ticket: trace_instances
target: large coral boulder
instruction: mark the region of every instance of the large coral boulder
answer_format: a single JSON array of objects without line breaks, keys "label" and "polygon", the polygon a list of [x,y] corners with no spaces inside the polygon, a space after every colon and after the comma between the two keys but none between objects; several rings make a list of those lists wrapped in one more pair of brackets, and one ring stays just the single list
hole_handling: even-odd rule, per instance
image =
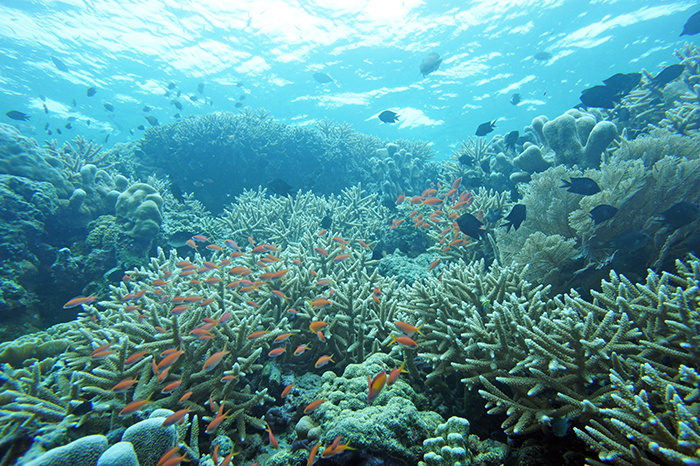
[{"label": "large coral boulder", "polygon": [[[391,386],[385,388],[372,403],[368,403],[368,385],[367,374],[374,376],[385,368],[396,365],[387,354],[375,353],[362,364],[349,364],[341,377],[328,370],[322,375],[323,383],[316,396],[327,400],[311,416],[322,432],[320,439],[324,445],[328,445],[338,436],[342,436],[344,443],[348,442],[354,450],[345,454],[355,456],[352,461],[357,464],[362,461],[377,461],[381,458],[393,457],[409,464],[416,464],[423,456],[422,444],[425,439],[431,437],[434,431],[444,420],[440,415],[434,412],[420,409],[428,407],[428,400],[424,396],[417,394],[409,384],[401,379]],[[274,455],[268,464],[282,464],[288,459],[284,453]]]},{"label": "large coral boulder", "polygon": [[52,184],[61,198],[67,198],[72,194],[74,187],[64,176],[60,169],[62,165],[59,159],[50,156],[45,150],[39,147],[34,139],[24,137],[17,129],[5,124],[0,124],[0,173],[22,177],[31,180],[48,182]]},{"label": "large coral boulder", "polygon": [[150,185],[142,183],[136,183],[118,196],[116,203],[117,220],[122,223],[125,233],[135,239],[140,239],[146,241],[152,240],[159,233],[162,220],[162,210],[163,200],[159,193]]}]

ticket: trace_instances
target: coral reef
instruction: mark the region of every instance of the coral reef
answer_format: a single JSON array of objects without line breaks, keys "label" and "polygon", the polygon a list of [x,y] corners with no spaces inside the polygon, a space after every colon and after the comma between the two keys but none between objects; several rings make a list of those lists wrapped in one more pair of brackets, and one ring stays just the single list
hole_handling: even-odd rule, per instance
[{"label": "coral reef", "polygon": [[[395,458],[414,464],[422,457],[422,443],[443,420],[439,415],[430,411],[421,411],[421,406],[427,406],[427,400],[417,393],[406,383],[400,380],[390,387],[386,387],[371,405],[367,399],[367,373],[375,375],[382,371],[387,364],[395,365],[396,361],[381,353],[375,353],[366,359],[365,363],[348,365],[340,377],[329,371],[323,373],[323,383],[316,393],[316,397],[327,399],[311,415],[320,428],[322,443],[329,444],[336,436],[341,436],[355,451],[370,450],[379,450]],[[276,454],[268,460],[268,464],[288,464],[290,452],[284,451]]]},{"label": "coral reef", "polygon": [[[247,110],[237,115],[232,113],[216,113],[200,117],[189,117],[175,123],[148,129],[138,151],[144,153],[138,174],[145,178],[154,172],[169,177],[170,181],[189,191],[194,191],[198,198],[210,211],[219,212],[224,206],[225,193],[237,195],[246,190],[256,189],[280,178],[291,185],[291,192],[312,190],[318,195],[330,195],[361,183],[376,193],[387,188],[386,198],[391,198],[409,186],[421,190],[428,178],[435,178],[436,165],[429,165],[427,161],[431,156],[427,143],[400,141],[390,146],[376,138],[357,133],[349,126],[337,125],[333,120],[322,120],[315,128],[297,127],[275,122],[263,111],[254,112]],[[380,181],[376,176],[377,170],[395,167],[386,178]],[[398,165],[399,161],[406,161],[406,165]],[[231,173],[241,174],[232,178]]]},{"label": "coral reef", "polygon": [[[325,118],[313,128],[276,123],[265,110],[208,114],[149,129],[144,139],[108,150],[81,138],[40,147],[5,125],[0,126],[0,337],[68,319],[77,319],[0,344],[0,463],[156,465],[167,450],[202,464],[302,464],[314,453],[337,464],[495,465],[526,461],[527,440],[566,438],[561,449],[589,449],[588,464],[700,464],[700,55],[693,45],[677,53],[685,67],[680,79],[660,87],[649,73],[612,110],[571,110],[550,121],[541,115],[520,133],[467,140],[452,155],[452,161],[434,162],[430,143],[400,140],[389,143]],[[511,436],[509,447],[469,431]],[[578,178],[589,190],[569,189]]]}]

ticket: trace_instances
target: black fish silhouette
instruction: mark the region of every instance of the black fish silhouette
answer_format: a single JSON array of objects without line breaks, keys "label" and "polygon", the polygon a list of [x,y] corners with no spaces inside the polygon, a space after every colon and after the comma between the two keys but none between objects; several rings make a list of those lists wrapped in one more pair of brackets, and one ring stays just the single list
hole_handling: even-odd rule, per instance
[{"label": "black fish silhouette", "polygon": [[114,112],[114,106],[112,104],[108,103],[105,103],[103,104],[106,110],[110,112]]},{"label": "black fish silhouette", "polygon": [[593,220],[595,225],[602,223],[610,219],[615,216],[618,211],[618,209],[612,206],[603,204],[596,207],[590,211],[590,215]]},{"label": "black fish silhouette", "polygon": [[270,190],[276,194],[282,196],[286,196],[293,192],[293,187],[281,179],[273,179],[267,185]]},{"label": "black fish silhouette", "polygon": [[601,191],[601,190],[595,181],[589,178],[582,177],[578,178],[574,177],[570,177],[570,181],[563,180],[561,181],[565,184],[560,187],[563,188],[567,188],[567,191],[571,193],[583,195],[592,195],[597,193]]},{"label": "black fish silhouette", "polygon": [[480,239],[486,232],[482,228],[484,224],[471,214],[465,213],[456,220],[458,227],[462,233],[475,239]]},{"label": "black fish silhouette", "polygon": [[696,220],[700,211],[700,207],[696,204],[685,201],[683,201],[674,205],[659,215],[663,218],[663,222],[668,225],[671,230],[674,231]]},{"label": "black fish silhouette", "polygon": [[521,101],[521,97],[519,93],[516,93],[512,95],[510,99],[510,103],[513,105],[518,105]]},{"label": "black fish silhouette", "polygon": [[642,73],[630,73],[626,74],[618,73],[603,81],[607,86],[618,91],[624,94],[628,93],[638,85],[641,81]]},{"label": "black fish silhouette", "polygon": [[95,95],[97,91],[96,87],[92,86],[87,89],[87,96],[90,97],[94,96]]},{"label": "black fish silhouette", "polygon": [[664,87],[665,85],[681,76],[685,69],[685,66],[682,64],[675,64],[667,67],[659,73],[652,80],[650,84],[655,87]]},{"label": "black fish silhouette", "polygon": [[147,115],[146,117],[145,115],[146,120],[153,126],[158,126],[159,124],[158,119],[155,117],[151,115]]},{"label": "black fish silhouette", "polygon": [[611,240],[612,247],[616,249],[618,253],[625,254],[636,251],[645,247],[651,238],[650,235],[640,231],[629,231],[619,235]]},{"label": "black fish silhouette", "polygon": [[378,115],[378,117],[382,122],[387,123],[393,123],[398,121],[398,118],[397,113],[394,112],[389,110],[385,110]]},{"label": "black fish silhouette", "polygon": [[522,223],[526,218],[526,206],[523,204],[517,204],[513,206],[511,211],[505,219],[509,222],[504,225],[507,227],[507,232],[509,232],[511,225],[516,231]]},{"label": "black fish silhouette", "polygon": [[519,133],[516,129],[506,135],[504,139],[507,148],[509,148],[514,149],[517,142],[519,138]]},{"label": "black fish silhouette", "polygon": [[424,77],[433,72],[437,70],[442,61],[438,53],[433,52],[428,55],[422,62],[419,67],[420,68],[420,72]]},{"label": "black fish silhouette", "polygon": [[325,215],[321,221],[320,225],[322,229],[327,229],[331,227],[333,220],[331,216],[329,215]]},{"label": "black fish silhouette", "polygon": [[694,35],[700,33],[700,11],[692,15],[687,21],[684,26],[680,36],[687,35]]},{"label": "black fish silhouette", "polygon": [[587,107],[606,108],[611,109],[615,107],[615,103],[622,99],[623,96],[621,92],[613,87],[604,85],[599,85],[583,90],[580,97],[581,102]]},{"label": "black fish silhouette", "polygon": [[152,108],[148,106],[144,106],[142,110],[144,112],[149,112],[153,109]]},{"label": "black fish silhouette", "polygon": [[496,126],[495,123],[496,120],[492,120],[494,121],[487,122],[480,125],[479,126],[476,131],[476,136],[484,136],[489,133],[493,131]]},{"label": "black fish silhouette", "polygon": [[550,59],[552,56],[549,52],[543,51],[535,54],[533,57],[536,60],[542,61],[546,61]]},{"label": "black fish silhouette", "polygon": [[30,116],[24,113],[17,111],[14,110],[6,112],[6,116],[14,120],[21,121],[28,121],[30,118]]}]

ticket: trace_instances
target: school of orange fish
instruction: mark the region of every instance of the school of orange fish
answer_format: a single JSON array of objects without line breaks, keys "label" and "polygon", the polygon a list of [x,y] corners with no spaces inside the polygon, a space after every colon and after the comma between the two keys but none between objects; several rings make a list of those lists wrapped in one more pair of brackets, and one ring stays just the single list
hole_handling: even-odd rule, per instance
[{"label": "school of orange fish", "polygon": [[[163,270],[159,278],[147,280],[136,278],[136,271],[127,273],[123,278],[123,285],[130,291],[119,298],[124,313],[138,313],[138,323],[149,318],[144,301],[150,300],[168,308],[170,316],[178,316],[199,307],[211,309],[211,316],[202,318],[202,324],[190,330],[189,335],[201,341],[216,339],[215,327],[226,325],[233,315],[230,311],[224,312],[222,296],[225,290],[237,293],[243,300],[264,289],[278,299],[280,307],[293,300],[279,288],[289,270],[275,254],[279,249],[271,244],[255,244],[254,238],[248,238],[250,245],[245,252],[234,240],[224,240],[221,247],[202,235],[195,235],[186,243],[198,253],[201,247],[211,252],[209,261],[199,254],[200,264],[185,259],[175,264],[175,270]],[[399,205],[405,202],[434,209],[426,218],[415,209],[410,216],[416,228],[430,228],[457,218],[459,210],[468,208],[474,198],[470,192],[459,193],[461,178],[455,181],[450,189],[442,192],[440,185],[410,199],[402,195],[396,200]],[[130,366],[151,355],[151,372],[162,385],[160,395],[170,396],[181,388],[182,378],[175,374],[176,364],[188,349],[181,344],[156,354],[137,350],[125,357],[125,365]],[[373,378],[368,374],[368,403],[372,403],[386,387],[396,382],[403,371],[402,365],[388,371],[384,369]],[[346,252],[350,242],[336,235],[331,241],[332,248],[315,247],[314,252],[329,263],[340,264],[353,256],[354,251]],[[316,287],[325,291],[312,299],[305,300],[306,306],[315,312],[334,306],[331,279],[321,278],[311,269],[312,276],[317,277]],[[423,335],[420,328],[404,321],[394,321],[398,334],[389,334],[392,340],[389,345],[396,343],[408,349],[418,349],[418,344],[413,338],[415,334]],[[304,331],[300,328],[290,328],[274,337],[267,354],[269,358],[279,358],[287,353],[287,342],[292,337],[302,338]],[[313,465],[317,455],[324,459],[353,448],[338,437],[318,454],[322,443],[316,443],[310,451],[307,466]],[[215,434],[224,420],[229,419],[230,411],[224,412],[225,399],[217,404],[210,395],[207,403],[214,416],[205,429],[206,434]],[[178,398],[184,407],[165,419],[164,427],[184,422],[192,407],[186,405],[193,393],[190,389]],[[212,353],[202,364],[202,371],[209,372],[217,368],[231,351],[227,349],[227,342],[223,342],[222,348]],[[442,243],[452,237],[444,251],[468,242],[453,223],[441,232]],[[153,392],[145,399],[132,399],[119,413],[122,417],[138,412],[160,394]],[[90,358],[96,363],[105,358],[118,358],[118,351],[110,343],[95,347]],[[327,340],[328,322],[318,319],[309,322],[308,329],[323,345]],[[157,466],[175,466],[188,459],[175,447],[163,455]],[[124,395],[139,381],[129,376],[112,387],[111,392]],[[97,296],[79,297],[67,301],[64,308],[91,305]],[[313,366],[319,368],[335,362],[332,355],[322,354]],[[292,357],[298,357],[311,348],[311,341],[298,344],[292,353]],[[328,400],[320,398],[307,405],[302,411],[306,414],[311,413]],[[250,341],[261,339],[270,333],[269,329],[252,331],[246,338]],[[221,383],[236,383],[237,376],[221,370]],[[279,444],[270,427],[266,423],[270,446],[277,449]],[[101,315],[95,306],[87,308],[91,320],[98,321]],[[373,289],[373,300],[379,305],[383,293],[376,285]],[[285,399],[295,386],[294,382],[284,388],[280,396]],[[197,294],[177,295],[174,290],[182,290],[183,286]],[[223,460],[222,465],[227,466],[235,454],[232,450]],[[359,239],[360,250],[370,251],[370,245]],[[173,330],[156,325],[156,332],[167,334]],[[247,305],[258,308],[255,298],[244,301]],[[291,266],[304,267],[299,258],[293,260]],[[288,306],[286,312],[295,316],[300,312]],[[403,223],[403,219],[393,221],[392,230]],[[216,465],[218,461],[218,447],[212,453]],[[319,238],[329,235],[325,229],[318,233]],[[439,259],[430,264],[429,270],[435,269]],[[442,205],[450,214],[439,210]]]}]

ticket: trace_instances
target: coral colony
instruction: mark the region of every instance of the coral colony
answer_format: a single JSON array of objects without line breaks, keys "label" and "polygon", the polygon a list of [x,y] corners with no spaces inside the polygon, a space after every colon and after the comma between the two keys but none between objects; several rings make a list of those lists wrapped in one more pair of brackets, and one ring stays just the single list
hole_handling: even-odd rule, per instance
[{"label": "coral colony", "polygon": [[[342,455],[353,464],[499,465],[527,452],[518,437],[587,455],[591,464],[700,465],[700,425],[697,418],[700,348],[699,234],[700,168],[697,110],[700,52],[690,45],[677,55],[684,65],[665,76],[614,76],[581,98],[603,102],[602,108],[573,109],[555,118],[537,117],[520,133],[467,139],[446,163],[433,161],[429,145],[419,141],[382,141],[326,119],[311,129],[275,123],[265,110],[213,114],[146,129],[144,139],[105,150],[83,139],[40,147],[8,125],[0,125],[0,186],[5,206],[1,312],[9,323],[0,351],[0,441],[5,465],[21,457],[25,464],[173,466],[185,462],[213,465],[339,464]],[[424,75],[439,69],[441,58],[430,55],[420,69]],[[665,86],[674,86],[677,102],[656,98]],[[42,286],[27,287],[28,277],[46,276]],[[606,107],[624,104],[624,118]]]}]

